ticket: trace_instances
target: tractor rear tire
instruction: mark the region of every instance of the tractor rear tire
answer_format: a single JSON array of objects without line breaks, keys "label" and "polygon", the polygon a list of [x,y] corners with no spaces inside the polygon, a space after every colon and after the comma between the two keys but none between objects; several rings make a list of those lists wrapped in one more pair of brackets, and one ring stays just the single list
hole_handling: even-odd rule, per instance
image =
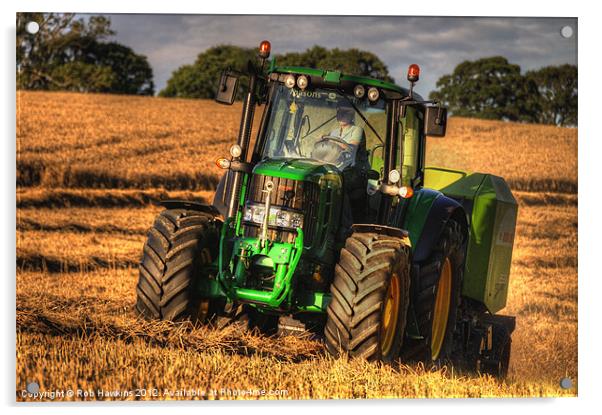
[{"label": "tractor rear tire", "polygon": [[192,210],[178,209],[168,209],[160,213],[156,218],[152,227],[148,232],[139,269],[139,279],[137,287],[137,311],[146,318],[173,321],[188,319],[195,322],[210,322],[224,303],[218,299],[202,299],[196,292],[200,278],[207,278],[202,276],[202,268],[211,262],[218,255],[219,223],[212,215]]},{"label": "tractor rear tire", "polygon": [[335,357],[346,354],[368,360],[391,362],[397,359],[402,345],[409,299],[410,277],[410,250],[401,238],[375,233],[356,232],[350,236],[341,252],[339,261],[335,268],[335,276],[331,288],[332,298],[327,310],[327,318],[324,332],[327,350]]},{"label": "tractor rear tire", "polygon": [[454,340],[454,334],[459,304],[465,253],[465,235],[460,224],[453,218],[448,220],[435,247],[427,260],[420,264],[420,269],[413,301],[413,306],[419,331],[423,338],[419,340],[408,339],[402,353],[404,360],[415,360],[430,364],[446,363],[451,359]]}]

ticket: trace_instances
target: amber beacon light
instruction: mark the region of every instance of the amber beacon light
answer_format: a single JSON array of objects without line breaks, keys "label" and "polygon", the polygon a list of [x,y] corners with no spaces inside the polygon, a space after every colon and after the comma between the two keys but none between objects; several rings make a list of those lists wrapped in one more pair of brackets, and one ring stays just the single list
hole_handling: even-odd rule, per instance
[{"label": "amber beacon light", "polygon": [[411,83],[419,81],[420,69],[419,65],[415,64],[411,64],[408,68],[407,78]]},{"label": "amber beacon light", "polygon": [[269,41],[265,40],[264,40],[260,43],[259,50],[259,57],[263,59],[267,59],[269,57],[271,50],[271,45]]}]

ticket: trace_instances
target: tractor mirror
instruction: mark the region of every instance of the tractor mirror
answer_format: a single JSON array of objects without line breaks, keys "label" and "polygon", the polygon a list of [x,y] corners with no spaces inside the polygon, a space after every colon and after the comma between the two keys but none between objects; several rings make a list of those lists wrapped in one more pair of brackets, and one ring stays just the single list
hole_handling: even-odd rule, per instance
[{"label": "tractor mirror", "polygon": [[427,106],[425,114],[424,131],[425,135],[430,136],[441,137],[445,136],[446,131],[447,117],[447,108],[443,107],[435,106]]},{"label": "tractor mirror", "polygon": [[223,72],[221,76],[215,100],[219,103],[228,105],[232,105],[236,96],[237,91],[238,87],[238,77],[231,74],[227,72]]}]

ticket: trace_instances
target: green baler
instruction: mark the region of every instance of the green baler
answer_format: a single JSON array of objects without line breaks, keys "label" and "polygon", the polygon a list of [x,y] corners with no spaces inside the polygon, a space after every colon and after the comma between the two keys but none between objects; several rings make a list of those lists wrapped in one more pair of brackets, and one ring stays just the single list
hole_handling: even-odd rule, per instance
[{"label": "green baler", "polygon": [[505,307],[507,298],[512,255],[518,207],[516,200],[506,182],[500,177],[489,174],[477,173],[470,173],[442,168],[428,167],[425,170],[425,186],[440,191],[444,194],[461,202],[469,219],[470,234],[467,251],[462,294],[485,305],[490,313],[496,313]]},{"label": "green baler", "polygon": [[[319,69],[277,66],[273,59],[265,70],[270,42],[263,41],[259,50],[260,65],[249,63],[249,88],[244,102],[238,142],[231,147],[230,156],[216,161],[225,170],[212,205],[180,200],[163,201],[166,210],[157,216],[144,247],[137,290],[137,310],[147,318],[172,320],[191,319],[211,324],[217,317],[248,321],[249,326],[271,334],[310,331],[323,338],[327,350],[331,353],[388,362],[400,359],[437,364],[451,362],[479,371],[502,375],[507,372],[514,318],[495,314],[504,307],[507,295],[517,204],[504,180],[493,175],[425,167],[426,136],[445,136],[447,110],[437,103],[424,100],[412,90],[420,75],[417,64],[408,69],[409,89],[375,79]],[[233,104],[239,77],[230,71],[223,72],[215,99],[222,104]],[[254,146],[249,145],[255,110],[264,107]]]}]

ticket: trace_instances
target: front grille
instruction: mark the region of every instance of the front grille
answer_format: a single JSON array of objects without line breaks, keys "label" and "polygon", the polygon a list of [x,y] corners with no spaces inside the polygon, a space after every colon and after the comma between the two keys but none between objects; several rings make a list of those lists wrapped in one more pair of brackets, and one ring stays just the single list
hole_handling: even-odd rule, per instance
[{"label": "front grille", "polygon": [[[311,245],[317,227],[318,211],[320,192],[319,187],[316,183],[306,182],[283,178],[260,175],[253,175],[248,186],[247,200],[250,202],[265,204],[267,193],[263,192],[265,188],[265,184],[269,179],[274,185],[270,198],[270,202],[272,206],[279,206],[297,210],[304,212],[304,239],[306,247]],[[268,239],[283,242],[292,243],[297,233],[286,229],[271,227],[268,230]],[[244,223],[244,235],[250,237],[257,237],[260,233],[260,225],[249,223]]]},{"label": "front grille", "polygon": [[320,196],[320,188],[316,183],[306,182],[304,192],[305,204],[304,209],[304,230],[305,246],[309,246],[313,244],[315,234],[318,224],[318,212]]}]

